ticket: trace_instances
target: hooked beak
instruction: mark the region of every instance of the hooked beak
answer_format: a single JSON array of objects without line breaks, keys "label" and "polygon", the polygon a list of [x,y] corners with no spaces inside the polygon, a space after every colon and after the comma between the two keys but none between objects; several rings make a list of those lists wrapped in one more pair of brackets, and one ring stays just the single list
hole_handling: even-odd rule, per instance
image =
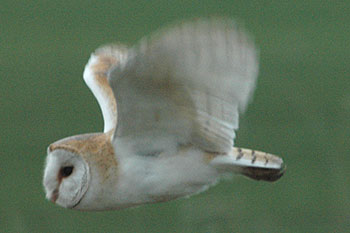
[{"label": "hooked beak", "polygon": [[55,203],[58,198],[59,194],[58,189],[55,189],[52,193],[50,200],[51,202]]}]

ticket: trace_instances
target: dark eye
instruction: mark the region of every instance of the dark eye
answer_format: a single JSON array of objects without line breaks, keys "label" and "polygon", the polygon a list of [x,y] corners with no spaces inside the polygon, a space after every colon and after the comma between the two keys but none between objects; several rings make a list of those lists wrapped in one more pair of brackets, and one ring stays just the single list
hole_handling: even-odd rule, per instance
[{"label": "dark eye", "polygon": [[65,166],[67,167],[63,167],[61,170],[61,173],[62,177],[67,177],[71,175],[73,171],[74,167],[72,166]]}]

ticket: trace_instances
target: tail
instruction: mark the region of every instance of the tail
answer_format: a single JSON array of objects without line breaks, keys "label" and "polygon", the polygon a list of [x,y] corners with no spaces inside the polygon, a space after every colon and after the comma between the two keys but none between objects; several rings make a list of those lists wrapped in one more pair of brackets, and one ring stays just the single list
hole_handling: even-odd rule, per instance
[{"label": "tail", "polygon": [[259,151],[234,147],[231,154],[227,155],[220,156],[216,156],[211,159],[210,163],[217,168],[226,172],[232,172],[237,174],[241,174],[253,179],[258,180],[270,181],[270,182],[278,180],[284,173],[286,169],[282,159],[274,155]]}]

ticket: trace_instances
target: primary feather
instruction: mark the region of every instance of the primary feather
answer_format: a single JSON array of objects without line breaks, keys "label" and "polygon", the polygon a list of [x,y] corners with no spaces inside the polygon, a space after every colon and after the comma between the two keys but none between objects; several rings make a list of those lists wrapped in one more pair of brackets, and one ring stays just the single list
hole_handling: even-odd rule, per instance
[{"label": "primary feather", "polygon": [[256,50],[248,35],[231,20],[211,20],[199,20],[188,23],[184,23],[168,29],[163,30],[152,36],[144,39],[137,45],[128,50],[128,59],[124,66],[115,66],[108,77],[118,104],[118,123],[114,138],[115,142],[122,141],[125,146],[128,142],[137,154],[143,150],[149,153],[163,150],[164,144],[168,147],[191,144],[204,150],[219,153],[226,153],[231,150],[238,125],[239,110],[244,110],[254,88],[258,69]]}]

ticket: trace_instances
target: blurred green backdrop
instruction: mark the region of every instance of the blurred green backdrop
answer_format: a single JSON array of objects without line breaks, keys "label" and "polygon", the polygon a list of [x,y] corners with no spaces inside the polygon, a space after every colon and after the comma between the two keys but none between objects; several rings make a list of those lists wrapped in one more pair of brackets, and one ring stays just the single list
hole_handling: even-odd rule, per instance
[{"label": "blurred green backdrop", "polygon": [[[190,1],[116,1],[63,0],[57,1],[2,0],[0,8],[0,77],[1,81],[0,104],[0,154],[0,232],[350,232],[350,157],[349,153],[350,139],[350,29],[350,1],[279,1],[214,0]],[[225,181],[206,192],[188,199],[118,211],[91,213],[67,210],[46,202],[41,182],[46,149],[50,142],[71,135],[102,130],[103,124],[99,108],[95,99],[83,82],[82,73],[91,52],[99,45],[115,41],[131,44],[143,36],[175,20],[211,15],[228,16],[241,20],[253,35],[260,49],[261,66],[258,84],[253,102],[241,119],[236,145],[271,152],[282,156],[288,167],[286,175],[277,183],[256,182],[240,177]]]}]

